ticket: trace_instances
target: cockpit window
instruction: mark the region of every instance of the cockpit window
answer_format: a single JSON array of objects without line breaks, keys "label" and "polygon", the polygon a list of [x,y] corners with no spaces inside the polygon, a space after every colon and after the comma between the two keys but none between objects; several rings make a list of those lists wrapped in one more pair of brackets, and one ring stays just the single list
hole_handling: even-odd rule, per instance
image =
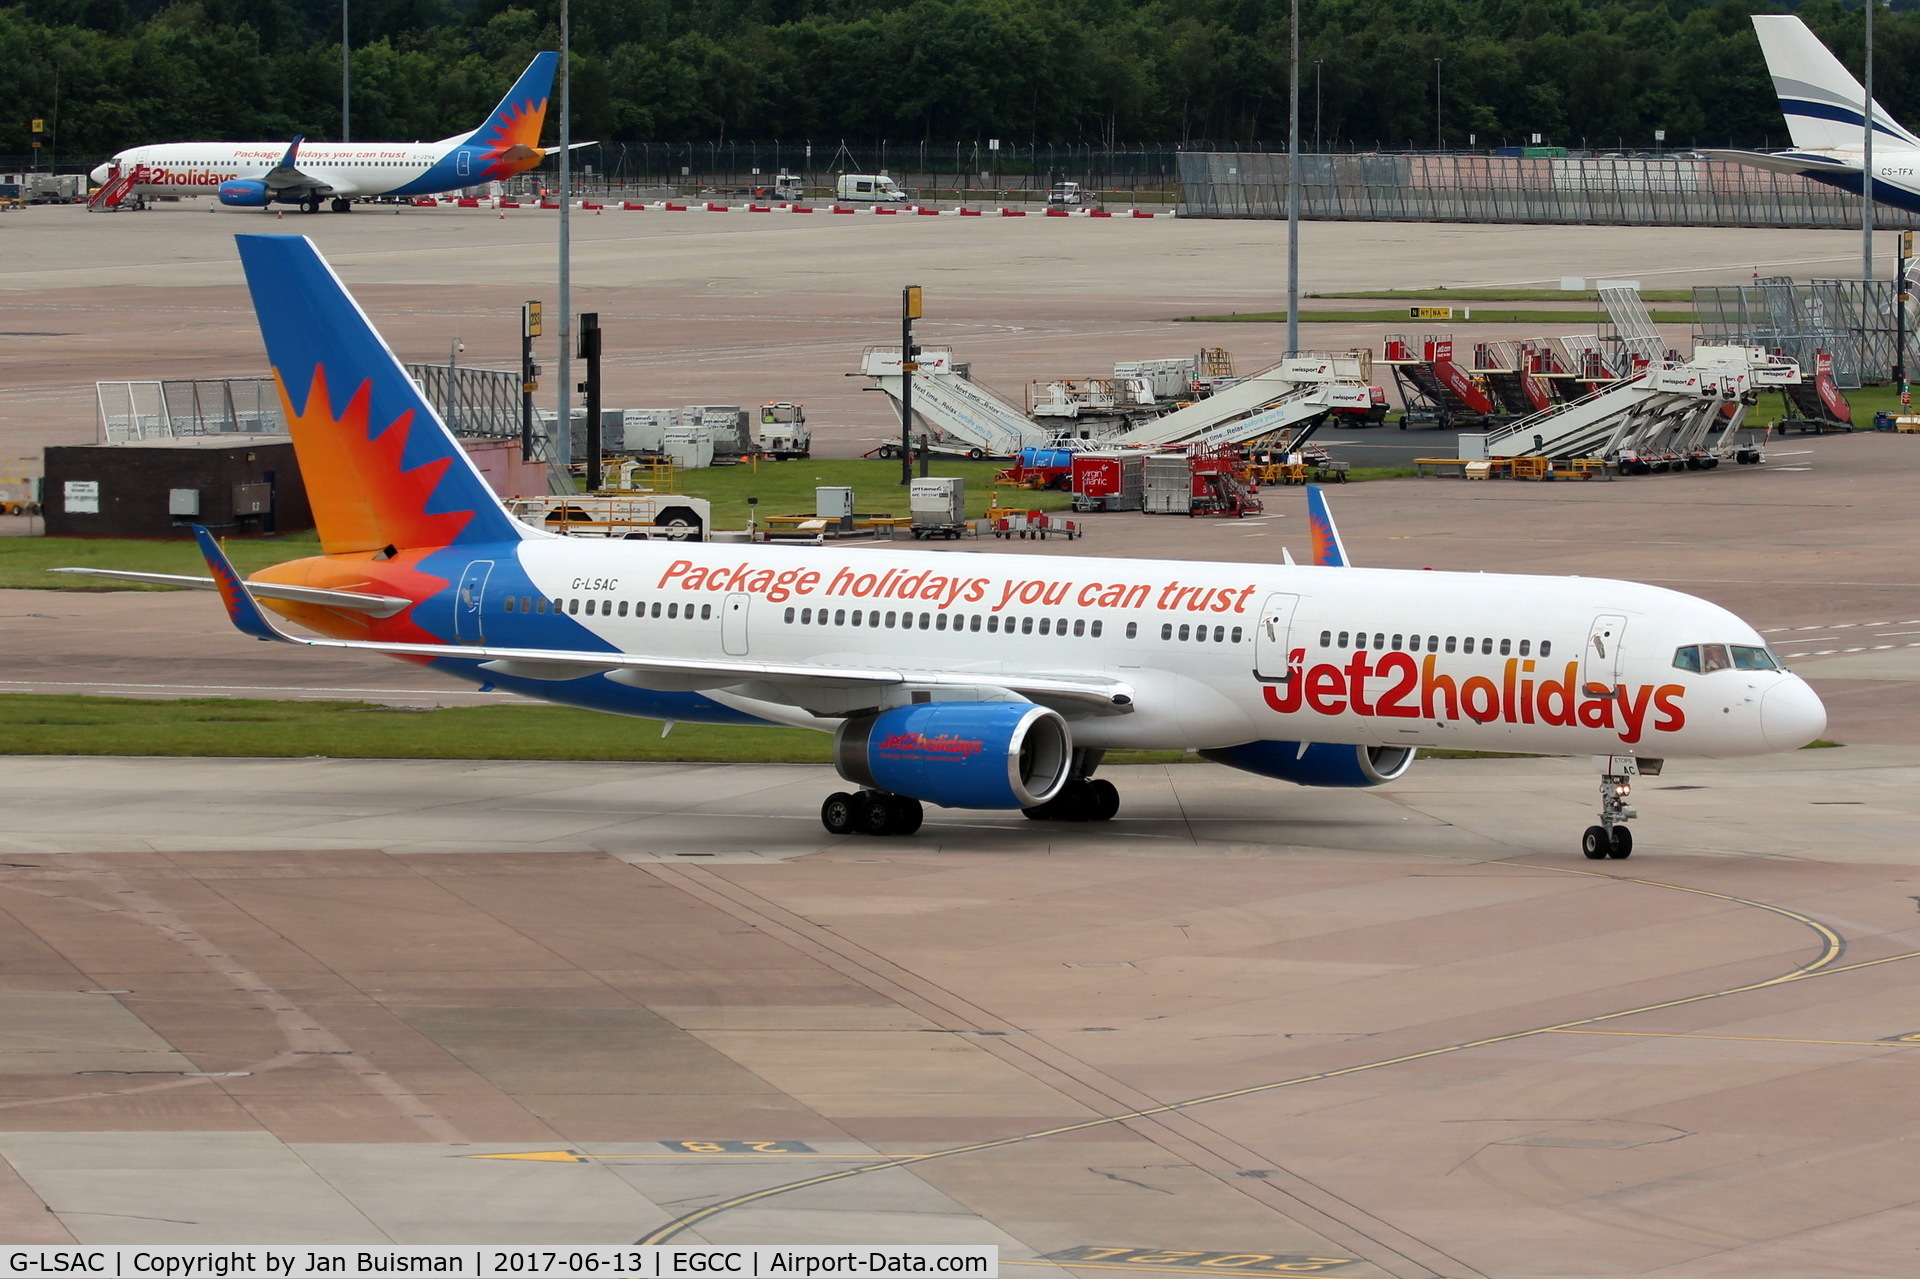
[{"label": "cockpit window", "polygon": [[1761,670],[1780,669],[1777,659],[1766,647],[1733,645],[1730,650],[1736,670]]},{"label": "cockpit window", "polygon": [[1681,646],[1676,650],[1672,665],[1678,669],[1694,673],[1701,672],[1701,660],[1700,649],[1698,645]]},{"label": "cockpit window", "polygon": [[1719,644],[1701,644],[1702,671],[1708,673],[1731,668],[1731,660],[1725,645]]}]

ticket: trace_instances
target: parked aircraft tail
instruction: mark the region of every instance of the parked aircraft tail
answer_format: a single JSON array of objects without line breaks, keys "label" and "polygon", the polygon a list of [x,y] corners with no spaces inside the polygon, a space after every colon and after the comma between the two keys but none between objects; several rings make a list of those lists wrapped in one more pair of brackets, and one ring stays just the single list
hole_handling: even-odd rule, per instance
[{"label": "parked aircraft tail", "polygon": [[1349,566],[1350,562],[1323,491],[1319,485],[1306,485],[1310,530],[1312,539],[1314,564],[1321,566]]},{"label": "parked aircraft tail", "polygon": [[465,147],[475,150],[480,164],[476,182],[507,177],[531,167],[544,155],[539,144],[558,59],[557,52],[539,52],[483,124],[464,140]]},{"label": "parked aircraft tail", "polygon": [[[1859,149],[1863,141],[1863,86],[1797,16],[1755,15],[1751,16],[1795,147],[1808,150]],[[1891,118],[1876,101],[1873,110],[1875,131],[1909,146],[1920,147],[1920,139]]]},{"label": "parked aircraft tail", "polygon": [[333,271],[306,237],[285,235],[239,235],[239,251],[323,550],[327,554],[384,553],[468,543],[521,540],[529,531],[507,513],[473,463]]}]

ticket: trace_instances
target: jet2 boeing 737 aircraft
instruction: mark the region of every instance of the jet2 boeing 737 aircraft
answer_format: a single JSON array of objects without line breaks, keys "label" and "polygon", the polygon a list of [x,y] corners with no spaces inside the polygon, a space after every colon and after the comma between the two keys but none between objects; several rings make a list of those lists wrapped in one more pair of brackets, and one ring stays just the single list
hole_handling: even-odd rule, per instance
[{"label": "jet2 boeing 737 aircraft", "polygon": [[[1797,16],[1755,15],[1751,17],[1792,138],[1793,149],[1772,153],[1725,150],[1706,150],[1708,156],[1805,177],[1860,195],[1863,189],[1866,90]],[[1920,139],[1891,118],[1876,101],[1871,109],[1874,122],[1873,199],[1903,209],[1920,212]]]},{"label": "jet2 boeing 737 aircraft", "polygon": [[297,137],[291,144],[268,142],[154,144],[124,150],[89,175],[104,187],[119,174],[136,178],[124,195],[134,197],[197,195],[215,189],[222,205],[265,209],[276,203],[299,205],[312,214],[329,198],[333,212],[348,212],[357,197],[432,195],[507,178],[537,166],[547,154],[539,142],[557,59],[555,52],[538,53],[503,100],[476,130],[435,142],[391,143],[367,142],[305,144]]},{"label": "jet2 boeing 737 aircraft", "polygon": [[[167,580],[219,589],[236,626],[259,639],[387,654],[541,700],[658,720],[808,727],[833,732],[835,768],[856,790],[827,796],[821,818],[832,833],[909,834],[922,823],[922,805],[1024,811],[1031,819],[1109,820],[1120,805],[1115,786],[1093,774],[1108,749],[1189,748],[1230,767],[1308,786],[1372,787],[1403,776],[1420,746],[1598,756],[1603,779],[1601,819],[1583,837],[1588,858],[1627,857],[1630,779],[1671,758],[1751,756],[1802,747],[1825,727],[1822,703],[1746,623],[1721,607],[1672,591],[1623,581],[1351,568],[1322,503],[1313,508],[1314,566],[579,539],[546,533],[512,519],[330,268],[304,236],[239,236],[241,255],[324,551],[239,579],[207,531],[198,532],[213,578]],[[260,604],[319,636],[290,634]]]}]

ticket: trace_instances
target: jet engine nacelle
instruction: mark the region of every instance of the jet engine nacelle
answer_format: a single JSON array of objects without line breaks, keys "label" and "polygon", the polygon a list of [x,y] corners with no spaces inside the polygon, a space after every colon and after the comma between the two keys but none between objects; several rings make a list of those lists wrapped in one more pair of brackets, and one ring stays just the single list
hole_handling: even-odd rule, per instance
[{"label": "jet engine nacelle", "polygon": [[1244,771],[1314,787],[1341,788],[1366,788],[1396,780],[1408,770],[1416,753],[1413,747],[1362,746],[1284,741],[1258,741],[1225,748],[1203,750],[1199,752],[1204,758]]},{"label": "jet engine nacelle", "polygon": [[927,702],[847,720],[836,733],[834,755],[837,771],[849,782],[947,807],[983,809],[1032,808],[1053,798],[1069,779],[1072,750],[1070,731],[1058,712],[1029,703]]},{"label": "jet engine nacelle", "polygon": [[256,179],[231,179],[222,183],[218,189],[218,199],[223,204],[236,207],[261,208],[268,206],[270,196],[266,182]]}]

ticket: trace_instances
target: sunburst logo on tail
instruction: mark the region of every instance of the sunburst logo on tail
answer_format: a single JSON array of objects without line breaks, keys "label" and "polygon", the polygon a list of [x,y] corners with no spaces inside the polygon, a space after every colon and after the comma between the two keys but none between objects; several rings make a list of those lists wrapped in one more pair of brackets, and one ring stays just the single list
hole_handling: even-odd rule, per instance
[{"label": "sunburst logo on tail", "polygon": [[486,166],[480,176],[483,181],[509,177],[538,165],[544,156],[539,144],[548,99],[541,97],[503,105],[483,130],[484,136],[477,140],[485,149],[483,155]]}]

